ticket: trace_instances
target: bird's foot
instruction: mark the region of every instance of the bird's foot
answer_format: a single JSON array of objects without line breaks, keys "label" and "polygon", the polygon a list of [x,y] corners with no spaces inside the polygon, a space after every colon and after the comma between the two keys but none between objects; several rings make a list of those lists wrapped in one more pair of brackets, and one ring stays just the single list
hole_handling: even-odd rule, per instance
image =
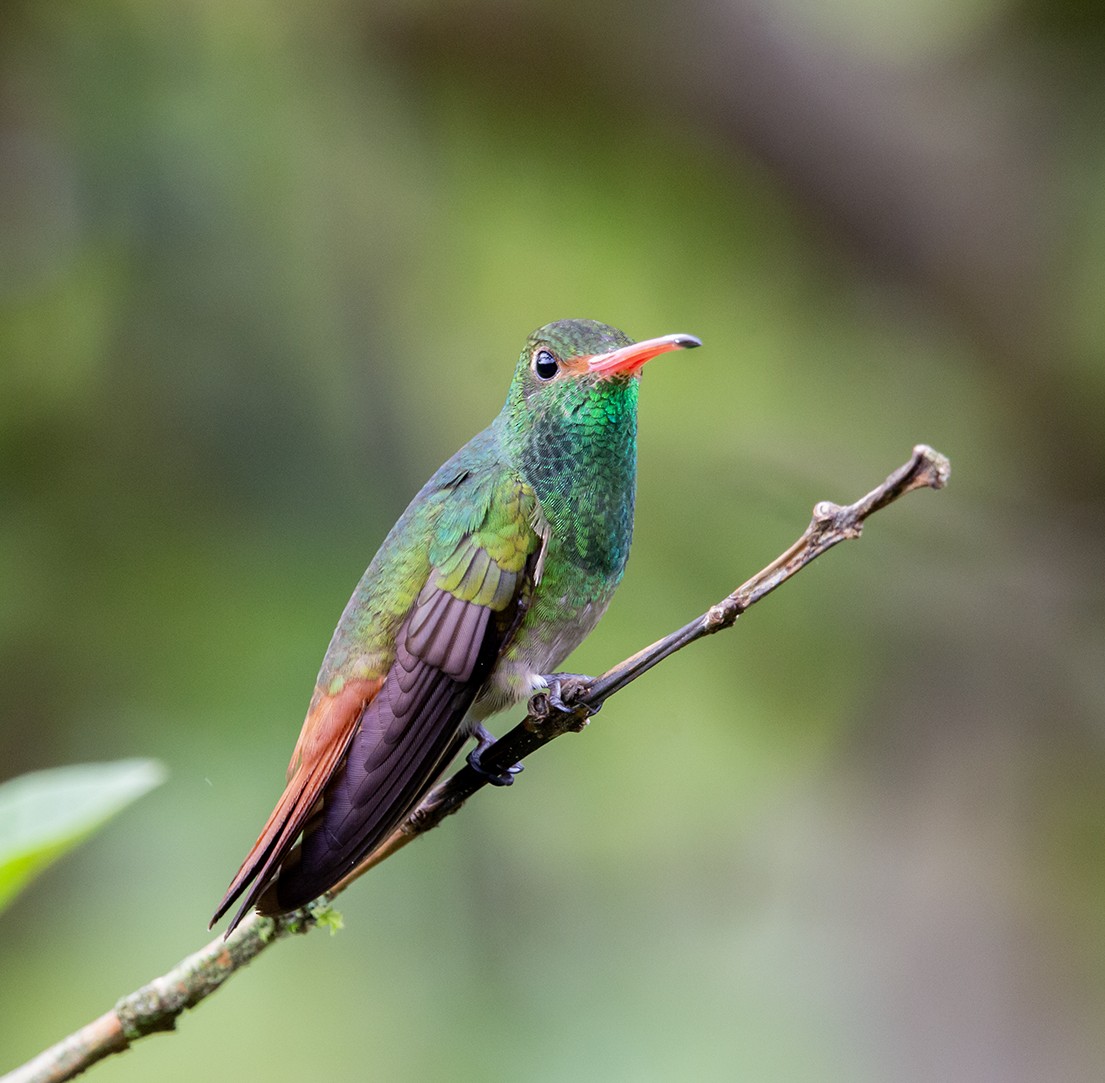
[{"label": "bird's foot", "polygon": [[579,701],[595,681],[595,677],[570,673],[555,673],[541,677],[547,689],[536,693],[530,701],[531,728],[545,736],[553,736],[558,732],[572,731],[579,732],[586,726],[590,717],[598,712],[601,706],[592,707]]},{"label": "bird's foot", "polygon": [[496,786],[508,786],[513,784],[515,776],[524,769],[523,763],[514,763],[504,771],[495,771],[485,766],[482,762],[482,755],[489,747],[495,743],[495,738],[482,724],[478,724],[471,734],[477,741],[477,746],[467,755],[467,763],[473,770],[489,783]]}]

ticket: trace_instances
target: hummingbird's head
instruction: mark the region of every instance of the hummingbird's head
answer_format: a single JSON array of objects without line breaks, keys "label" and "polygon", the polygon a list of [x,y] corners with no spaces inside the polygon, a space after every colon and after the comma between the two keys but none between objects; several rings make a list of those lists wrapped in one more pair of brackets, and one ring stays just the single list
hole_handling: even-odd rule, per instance
[{"label": "hummingbird's head", "polygon": [[634,343],[620,330],[590,320],[565,320],[546,325],[531,334],[520,356],[504,409],[497,420],[503,451],[535,491],[560,557],[614,584],[620,577],[628,555],[635,495],[637,407],[640,370],[649,359],[670,350],[698,346],[700,341],[690,335],[673,335]]},{"label": "hummingbird's head", "polygon": [[614,399],[630,398],[635,406],[638,377],[645,362],[670,350],[700,346],[699,340],[693,336],[676,334],[634,343],[623,331],[595,321],[578,319],[556,321],[536,330],[529,336],[520,356],[506,405],[515,424],[524,424],[525,417],[537,414],[568,417],[576,415],[590,403],[602,410]]}]

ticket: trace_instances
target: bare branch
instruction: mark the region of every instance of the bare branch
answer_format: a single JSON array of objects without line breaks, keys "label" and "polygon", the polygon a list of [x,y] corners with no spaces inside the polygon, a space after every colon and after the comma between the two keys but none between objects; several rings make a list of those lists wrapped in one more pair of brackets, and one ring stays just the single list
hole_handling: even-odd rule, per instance
[{"label": "bare branch", "polygon": [[0,1083],[57,1083],[74,1078],[96,1062],[112,1054],[125,1051],[134,1041],[149,1034],[174,1030],[176,1017],[213,993],[223,982],[271,944],[292,934],[305,932],[317,925],[335,926],[340,923],[327,903],[318,901],[299,911],[273,919],[252,912],[225,941],[221,936],[186,958],[163,975],[118,1001],[113,1009],[0,1079]]},{"label": "bare branch", "polygon": [[[588,685],[574,687],[561,694],[570,711],[559,711],[550,704],[548,695],[542,692],[530,699],[528,716],[481,755],[481,762],[489,772],[503,772],[564,732],[580,730],[605,701],[669,656],[702,638],[732,626],[744,612],[823,553],[843,541],[859,538],[866,518],[916,488],[944,488],[951,473],[948,458],[926,445],[917,445],[910,460],[860,500],[844,507],[825,501],[816,505],[811,521],[803,535],[778,558],[699,617],[611,668]],[[436,787],[397,831],[334,888],[333,896],[420,834],[435,827],[446,816],[458,810],[467,798],[487,784],[487,779],[467,765]]]},{"label": "bare branch", "polygon": [[[57,1083],[71,1079],[99,1060],[128,1048],[132,1042],[145,1035],[174,1029],[176,1017],[214,992],[224,981],[276,940],[323,924],[333,928],[340,924],[329,902],[355,880],[460,807],[468,797],[487,784],[487,778],[466,765],[435,788],[405,822],[360,865],[323,898],[294,913],[273,919],[252,913],[227,938],[217,938],[164,975],[119,1001],[114,1009],[0,1079],[0,1083]],[[925,445],[917,445],[910,460],[862,499],[843,507],[827,502],[818,503],[805,533],[777,559],[693,621],[628,658],[589,683],[567,682],[561,692],[564,710],[553,706],[545,692],[531,698],[527,717],[482,754],[481,761],[489,772],[503,772],[563,733],[580,730],[605,701],[666,658],[702,638],[732,626],[745,611],[834,545],[859,537],[866,518],[916,488],[943,488],[951,472],[948,459]]]}]

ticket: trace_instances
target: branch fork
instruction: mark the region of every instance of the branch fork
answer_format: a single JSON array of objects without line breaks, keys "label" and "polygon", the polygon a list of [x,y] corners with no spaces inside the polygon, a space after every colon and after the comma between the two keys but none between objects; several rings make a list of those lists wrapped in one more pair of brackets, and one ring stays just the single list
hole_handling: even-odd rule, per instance
[{"label": "branch fork", "polygon": [[[112,1010],[0,1079],[0,1083],[57,1083],[74,1078],[100,1059],[124,1050],[144,1035],[173,1030],[178,1016],[213,993],[225,980],[277,940],[321,926],[337,929],[341,921],[329,904],[349,884],[463,805],[466,799],[487,784],[487,778],[466,765],[436,787],[389,838],[326,895],[298,911],[275,918],[252,913],[226,938],[219,937],[165,974],[120,1000]],[[582,730],[605,701],[666,658],[698,640],[732,626],[744,612],[823,553],[843,541],[858,539],[867,517],[917,488],[943,489],[951,473],[948,459],[926,445],[917,445],[908,461],[862,499],[844,507],[825,500],[815,506],[810,524],[800,538],[769,565],[694,620],[628,658],[595,679],[570,686],[562,709],[543,691],[530,699],[526,718],[482,753],[481,762],[487,772],[505,771],[562,734]]]}]

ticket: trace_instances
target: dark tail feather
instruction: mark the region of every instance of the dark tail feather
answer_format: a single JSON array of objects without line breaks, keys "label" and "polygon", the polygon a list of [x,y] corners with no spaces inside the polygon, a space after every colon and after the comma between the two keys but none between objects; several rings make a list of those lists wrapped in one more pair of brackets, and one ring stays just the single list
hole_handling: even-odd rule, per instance
[{"label": "dark tail feather", "polygon": [[[466,739],[460,724],[479,687],[470,680],[462,683],[409,654],[401,645],[397,659],[411,679],[400,681],[394,669],[380,694],[366,709],[343,766],[327,788],[322,813],[306,827],[301,844],[282,867],[274,889],[278,913],[293,910],[318,897],[350,872],[404,820],[435,782]],[[417,693],[412,697],[403,690],[403,685]]]}]

